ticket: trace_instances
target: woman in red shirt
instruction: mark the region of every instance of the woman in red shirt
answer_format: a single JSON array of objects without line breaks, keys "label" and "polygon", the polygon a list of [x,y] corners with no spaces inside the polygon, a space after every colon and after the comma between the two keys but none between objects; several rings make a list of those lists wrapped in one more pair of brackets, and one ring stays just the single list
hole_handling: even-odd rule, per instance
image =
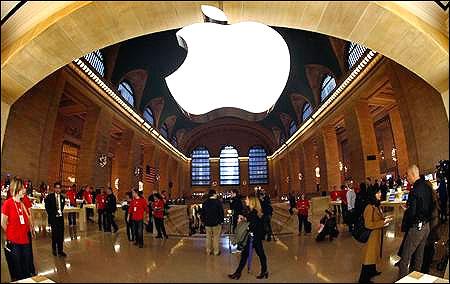
[{"label": "woman in red shirt", "polygon": [[[77,213],[73,212],[68,213],[69,232],[72,240],[77,238],[76,233],[76,214]],[[76,198],[77,191],[76,190],[76,184],[73,184],[66,193],[66,197],[69,199],[69,203],[71,207],[77,207]]]},{"label": "woman in red shirt", "polygon": [[102,231],[102,227],[105,232],[106,230],[106,223],[105,216],[106,216],[105,212],[106,196],[104,188],[103,190],[102,188],[100,193],[99,191],[96,196],[96,204],[98,219],[98,227],[100,231]]},{"label": "woman in red shirt", "polygon": [[148,208],[147,201],[142,197],[142,193],[135,190],[132,191],[133,199],[130,204],[129,208],[128,223],[131,219],[132,226],[134,231],[135,239],[135,245],[139,245],[141,249],[143,246],[143,230],[144,216],[144,212],[147,212],[147,219],[148,217]]},{"label": "woman in red shirt", "polygon": [[11,189],[12,198],[7,199],[2,206],[1,225],[6,234],[6,238],[5,255],[10,273],[11,281],[15,281],[33,276],[32,266],[34,267],[30,242],[31,242],[29,234],[30,230],[30,223],[27,209],[21,200],[25,192],[22,179],[14,178],[11,183],[10,191]]},{"label": "woman in red shirt", "polygon": [[[83,199],[85,204],[92,204],[93,202],[93,198],[92,194],[93,188],[92,186],[86,186],[85,190],[83,193]],[[94,216],[93,208],[86,208],[86,212],[87,218],[88,221],[94,223],[94,221],[90,218]]]},{"label": "woman in red shirt", "polygon": [[298,213],[298,227],[299,235],[301,234],[302,224],[304,224],[305,230],[305,234],[307,231],[307,226],[309,226],[308,217],[308,212],[310,205],[309,206],[309,201],[305,199],[305,197],[304,193],[302,193],[300,199],[298,200],[296,205]]},{"label": "woman in red shirt", "polygon": [[156,193],[155,195],[154,193],[154,200],[155,200],[152,205],[153,211],[153,216],[155,221],[155,225],[158,233],[156,238],[162,239],[164,235],[164,239],[168,239],[165,228],[164,223],[164,209],[165,203],[163,198],[160,193]]}]

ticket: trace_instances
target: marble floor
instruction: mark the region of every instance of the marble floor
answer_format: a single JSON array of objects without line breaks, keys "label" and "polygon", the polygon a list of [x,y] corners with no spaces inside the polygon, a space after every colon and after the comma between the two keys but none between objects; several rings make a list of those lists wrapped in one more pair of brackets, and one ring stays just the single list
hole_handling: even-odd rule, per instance
[{"label": "marble floor", "polygon": [[[38,239],[33,241],[35,265],[38,273],[47,277],[56,282],[201,282],[236,282],[227,278],[227,274],[234,272],[239,260],[239,253],[230,253],[227,235],[221,238],[221,256],[206,255],[204,247],[206,241],[200,237],[183,237],[169,236],[168,240],[155,239],[150,233],[144,233],[144,248],[138,248],[128,241],[122,224],[117,234],[98,232],[96,224],[88,224],[88,231],[79,235],[78,239],[72,241],[66,228],[65,252],[69,255],[65,258],[55,257],[51,254],[51,241],[48,234],[40,233]],[[249,282],[356,282],[359,276],[362,244],[354,241],[344,225],[339,225],[341,234],[334,241],[314,242],[315,233],[304,235],[279,235],[276,241],[264,242],[265,251],[268,258],[269,279],[259,280],[255,278],[260,268],[258,258],[254,255],[250,274],[245,269],[240,281]],[[392,283],[396,281],[398,269],[392,265],[397,259],[395,255],[401,242],[401,234],[396,234],[393,230],[394,224],[385,232],[382,263],[377,268],[383,274],[372,279],[376,283]],[[1,282],[10,281],[3,248],[1,254]],[[317,224],[319,215],[313,219],[313,224]]]}]

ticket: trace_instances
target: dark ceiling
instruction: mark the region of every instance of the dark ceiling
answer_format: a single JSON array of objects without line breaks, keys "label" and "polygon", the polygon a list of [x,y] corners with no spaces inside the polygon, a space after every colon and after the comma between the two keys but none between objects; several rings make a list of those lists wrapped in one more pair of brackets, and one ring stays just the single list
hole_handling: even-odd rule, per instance
[{"label": "dark ceiling", "polygon": [[[111,80],[117,87],[119,82],[128,72],[138,69],[144,69],[148,75],[138,109],[140,114],[153,98],[164,97],[164,106],[157,126],[158,130],[168,117],[175,115],[177,120],[170,133],[175,134],[182,129],[189,131],[201,125],[189,118],[176,102],[170,93],[164,78],[174,72],[183,62],[186,57],[186,51],[178,45],[176,35],[177,29],[141,36],[118,44],[119,49]],[[271,131],[274,127],[279,129],[283,132],[285,137],[289,137],[280,115],[285,113],[299,125],[298,115],[289,95],[295,93],[302,95],[316,107],[318,103],[308,79],[306,66],[312,64],[323,66],[332,72],[339,81],[342,74],[338,59],[332,47],[330,37],[320,34],[307,31],[278,27],[272,27],[282,35],[289,48],[291,63],[289,78],[283,92],[269,113],[257,122]]]}]

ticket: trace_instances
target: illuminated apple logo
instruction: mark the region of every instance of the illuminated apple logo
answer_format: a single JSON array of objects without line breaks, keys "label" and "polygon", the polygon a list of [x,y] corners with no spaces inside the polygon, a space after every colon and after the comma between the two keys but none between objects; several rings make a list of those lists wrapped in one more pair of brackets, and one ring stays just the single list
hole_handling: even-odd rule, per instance
[{"label": "illuminated apple logo", "polygon": [[210,6],[202,6],[202,11],[205,17],[210,22],[192,24],[183,28],[176,33],[179,45],[188,51],[186,59],[177,71],[166,77],[166,82],[171,93],[180,106],[189,113],[197,115],[206,113],[215,109],[225,107],[235,107],[254,113],[259,113],[269,110],[274,104],[282,93],[288,79],[290,68],[290,57],[288,47],[281,35],[271,28],[263,24],[255,22],[241,22],[236,24],[228,25],[226,16],[221,10]]}]

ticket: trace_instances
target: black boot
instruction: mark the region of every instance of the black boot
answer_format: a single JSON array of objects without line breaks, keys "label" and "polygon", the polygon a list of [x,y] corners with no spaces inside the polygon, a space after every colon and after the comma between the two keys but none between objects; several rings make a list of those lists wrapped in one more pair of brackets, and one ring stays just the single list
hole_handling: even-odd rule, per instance
[{"label": "black boot", "polygon": [[373,283],[370,279],[370,269],[369,265],[362,265],[359,281],[357,282],[362,283]]},{"label": "black boot", "polygon": [[230,274],[227,276],[231,279],[235,279],[236,280],[240,279],[241,275],[241,272],[236,272],[232,274]]},{"label": "black boot", "polygon": [[376,264],[371,264],[373,265],[368,265],[369,269],[369,274],[371,278],[377,276],[381,274],[382,273],[376,270]]}]

